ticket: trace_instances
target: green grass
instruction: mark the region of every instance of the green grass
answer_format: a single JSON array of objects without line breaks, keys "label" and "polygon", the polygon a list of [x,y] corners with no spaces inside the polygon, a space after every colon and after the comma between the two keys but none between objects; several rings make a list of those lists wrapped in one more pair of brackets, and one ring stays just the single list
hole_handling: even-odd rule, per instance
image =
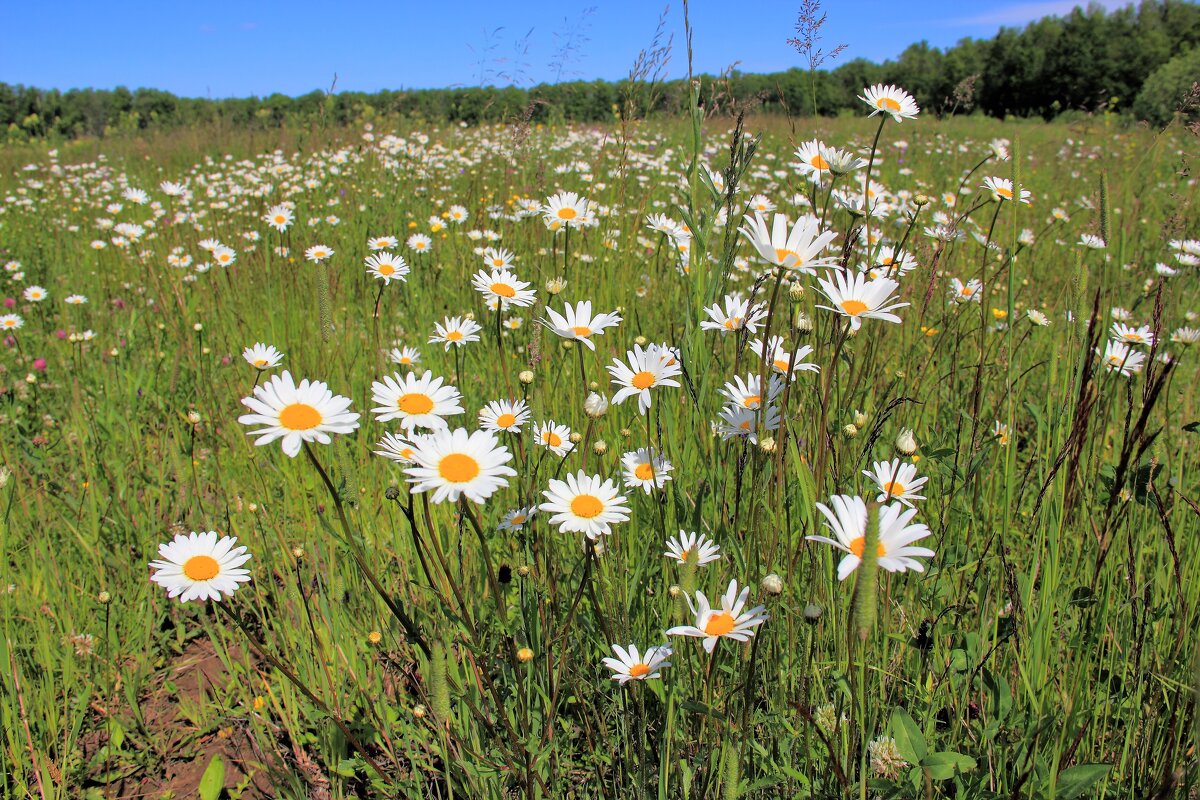
[{"label": "green grass", "polygon": [[[219,130],[64,146],[58,163],[92,165],[52,175],[44,148],[0,151],[0,260],[20,260],[25,280],[7,288],[26,324],[0,353],[0,452],[11,475],[0,493],[0,671],[4,797],[110,797],[187,764],[207,765],[218,742],[244,737],[262,756],[236,764],[241,774],[268,776],[279,797],[746,797],[1171,798],[1195,791],[1198,472],[1196,353],[1169,338],[1199,308],[1195,266],[1163,282],[1153,265],[1172,261],[1167,239],[1196,238],[1195,140],[1182,132],[923,118],[884,126],[874,175],[887,190],[928,194],[907,243],[919,266],[901,280],[902,325],[872,320],[845,342],[812,278],[796,300],[783,284],[771,328],[796,344],[798,312],[816,323],[805,339],[822,371],[794,383],[772,450],[712,436],[723,383],[759,367],[735,336],[700,331],[701,309],[733,289],[749,294],[763,265],[743,274],[732,261],[754,253],[732,228],[707,224],[720,203],[701,182],[682,184],[694,146],[687,126],[652,122],[630,129],[427,129],[426,157],[385,157],[355,129],[259,136]],[[398,343],[420,348],[423,367],[458,384],[466,412],[450,422],[473,429],[484,402],[526,393],[536,421],[554,419],[589,437],[567,460],[541,459],[526,430],[510,485],[476,508],[483,536],[450,504],[409,503],[403,470],[370,453],[385,429],[371,414],[371,382],[396,370],[384,352]],[[914,428],[926,490],[917,519],[931,528],[926,572],[837,575],[833,549],[803,538],[827,533],[815,505],[838,493],[875,498],[862,469],[893,457],[900,428]],[[278,346],[292,375],[324,381],[362,414],[360,430],[312,451],[333,479],[333,497],[307,459],[256,446],[237,419],[257,377],[239,353],[257,340]],[[539,501],[549,479],[581,468],[620,480],[620,455],[653,442],[675,467],[664,491],[625,490],[632,512],[589,562],[578,534],[561,534],[544,513],[517,536],[496,530],[504,511]],[[771,616],[747,645],[721,641],[713,658],[681,636],[662,679],[617,686],[601,663],[613,644],[659,645],[665,629],[691,621],[679,585],[717,595],[735,578]],[[246,628],[210,605],[169,601],[146,567],[175,532],[212,529],[235,536],[252,551],[252,581],[223,604]],[[812,188],[787,165],[801,140],[870,148],[876,119],[747,122],[764,135],[733,199],[734,218],[761,191],[794,218]],[[629,401],[589,424],[579,370],[611,396],[605,367],[641,337],[681,348],[685,387],[656,389],[648,417]],[[497,346],[495,320],[469,282],[481,264],[467,230],[495,229],[539,299]],[[435,235],[432,254],[411,255],[409,281],[385,287],[376,321],[377,284],[362,268],[367,236],[429,231],[429,218],[459,203],[472,217]],[[486,207],[573,190],[615,212],[565,245],[538,220],[487,219]],[[1104,371],[1090,347],[1106,338],[1113,306],[1154,327],[1175,368],[1154,361],[1130,380]],[[922,233],[936,209],[960,214],[984,198],[982,177],[1015,175],[1035,205],[982,204],[960,227],[985,235],[995,216],[992,256],[971,236],[944,248]],[[586,299],[625,316],[581,359],[536,322],[545,308]],[[120,200],[121,174],[169,211],[134,247],[93,250],[98,217],[143,223],[151,209]],[[687,276],[643,225],[650,212],[690,218],[696,239]],[[722,548],[719,562],[680,570],[660,554],[679,529],[707,532]],[[182,657],[210,644],[228,674],[219,684],[184,690],[174,683]],[[199,239],[212,236],[239,250],[235,266],[199,274],[166,264],[173,246],[202,262]],[[483,326],[481,340],[451,354],[425,342],[444,316],[471,312]],[[261,220],[283,182],[317,177],[321,185],[295,194],[296,222],[282,238]],[[317,267],[302,258],[307,246],[330,245],[330,336],[321,334]],[[243,175],[275,148],[295,169],[261,197]],[[941,200],[1003,135],[1018,158],[982,166],[953,210]],[[707,122],[700,157],[717,170],[729,165],[729,124]],[[187,179],[199,217],[179,225],[158,182]],[[888,777],[873,769],[866,743],[890,735],[906,765]],[[983,303],[948,304],[949,278],[985,278]],[[904,237],[910,218],[899,211],[870,225],[893,244]],[[858,220],[831,206],[836,256]],[[432,656],[415,644],[389,605],[413,620]],[[1105,231],[1107,251],[1077,247],[1080,234]],[[19,296],[27,284],[46,286],[51,299],[34,305]],[[257,796],[230,771],[227,796]],[[55,334],[88,329],[96,338],[78,345]],[[585,160],[593,179],[554,167]],[[563,274],[568,287],[552,298],[543,284]],[[1007,447],[991,435],[998,420],[1012,429]],[[1032,326],[1025,310],[1044,310],[1052,325]],[[783,581],[777,596],[759,586],[769,573]],[[489,570],[512,574],[496,596]],[[1049,223],[1051,207],[1065,208],[1071,221]],[[93,636],[81,656],[67,637]],[[324,711],[275,666],[284,665]]]}]

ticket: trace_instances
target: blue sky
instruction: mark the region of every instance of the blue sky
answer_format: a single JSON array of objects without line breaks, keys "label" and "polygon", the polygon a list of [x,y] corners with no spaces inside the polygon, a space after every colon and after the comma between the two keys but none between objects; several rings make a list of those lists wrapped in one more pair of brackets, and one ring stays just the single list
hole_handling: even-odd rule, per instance
[{"label": "blue sky", "polygon": [[[281,93],[295,95],[329,87],[336,72],[336,91],[479,85],[507,72],[523,84],[582,78],[614,79],[626,76],[639,51],[650,43],[663,4],[641,0],[585,0],[581,3],[460,0],[445,2],[398,0],[368,3],[297,0],[286,2],[163,0],[152,3],[3,0],[5,24],[0,25],[0,81],[49,88],[148,86],[184,96],[232,97]],[[1043,15],[1069,13],[1076,0],[1022,2],[957,0],[827,0],[822,46],[849,45],[837,63],[857,56],[882,61],[922,38],[937,47],[949,46],[963,37],[990,37],[1001,25],[1020,25]],[[745,72],[771,72],[802,64],[788,44],[800,2],[694,0],[691,5],[697,72],[717,72],[735,63]],[[686,75],[681,0],[671,0],[667,28],[676,38],[668,76]],[[555,58],[574,29],[576,46],[566,60]],[[1109,8],[1127,4],[1119,0],[1101,0]]]}]

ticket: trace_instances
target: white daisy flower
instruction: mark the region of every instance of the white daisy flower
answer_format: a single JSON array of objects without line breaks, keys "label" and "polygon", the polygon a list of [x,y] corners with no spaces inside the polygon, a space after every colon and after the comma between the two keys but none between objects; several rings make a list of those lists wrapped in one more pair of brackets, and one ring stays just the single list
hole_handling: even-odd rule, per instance
[{"label": "white daisy flower", "polygon": [[890,462],[873,462],[870,470],[862,473],[875,482],[880,492],[875,501],[880,503],[896,500],[908,507],[912,506],[912,500],[925,500],[924,496],[917,494],[928,481],[928,477],[919,477],[915,465],[908,463],[901,463],[899,459],[894,459]]},{"label": "white daisy flower", "polygon": [[516,477],[516,471],[505,464],[513,459],[507,448],[499,444],[494,434],[483,430],[469,433],[463,427],[452,431],[444,429],[423,437],[414,443],[413,466],[406,469],[413,494],[433,490],[431,502],[457,501],[462,495],[477,503],[482,503],[496,491],[508,485],[507,477]]},{"label": "white daisy flower", "polygon": [[648,496],[654,488],[662,489],[671,478],[669,473],[673,470],[672,464],[665,458],[655,452],[653,448],[641,448],[635,451],[625,453],[621,458],[624,471],[624,482],[627,488],[642,488]]},{"label": "white daisy flower", "polygon": [[290,457],[296,457],[303,443],[315,441],[326,445],[331,442],[331,434],[347,434],[359,427],[359,414],[349,411],[351,399],[333,394],[325,383],[303,379],[298,386],[286,369],[282,374],[272,376],[269,381],[255,388],[253,396],[241,400],[253,413],[240,416],[238,420],[241,424],[265,426],[257,430],[248,431],[248,435],[259,437],[255,444],[261,446],[281,438],[283,452]]},{"label": "white daisy flower", "polygon": [[238,539],[229,536],[219,537],[215,530],[201,533],[193,532],[189,535],[177,534],[172,542],[160,544],[158,550],[161,558],[150,562],[150,566],[156,570],[150,579],[167,589],[169,598],[177,598],[182,602],[211,599],[219,602],[223,596],[232,596],[241,584],[251,580],[248,570],[240,567],[252,558],[245,546],[234,546]]},{"label": "white daisy flower", "polygon": [[720,547],[705,535],[694,532],[687,532],[680,530],[677,536],[668,539],[664,556],[670,558],[680,565],[685,565],[690,558],[694,557],[697,566],[702,566],[720,559]]},{"label": "white daisy flower", "polygon": [[380,423],[399,418],[401,427],[408,431],[416,427],[432,429],[442,429],[448,427],[445,417],[461,414],[464,410],[460,403],[462,396],[454,386],[444,385],[444,378],[434,377],[431,371],[427,370],[419,378],[413,373],[391,375],[372,383],[372,399],[378,406],[372,409]]},{"label": "white daisy flower", "polygon": [[[920,523],[910,524],[917,511],[897,503],[880,506],[878,518],[879,531],[877,549],[877,562],[880,568],[893,572],[912,570],[923,572],[924,566],[917,557],[934,557],[934,551],[923,547],[915,547],[911,544],[930,535],[928,527]],[[808,540],[829,544],[846,553],[838,566],[838,579],[843,580],[860,565],[862,556],[868,519],[868,509],[862,498],[856,496],[836,495],[831,498],[832,509],[821,503],[816,503],[817,509],[828,519],[826,524],[837,539],[819,536],[806,536]]]},{"label": "white daisy flower", "polygon": [[259,370],[265,370],[275,367],[282,361],[284,354],[280,352],[273,346],[260,342],[244,349],[243,358],[252,366]]},{"label": "white daisy flower", "polygon": [[661,678],[661,670],[672,665],[667,659],[673,654],[671,648],[666,645],[648,647],[644,654],[639,654],[638,648],[632,644],[626,649],[614,644],[612,648],[617,658],[607,657],[602,660],[604,665],[613,672],[612,679],[618,681],[623,686],[630,681]]},{"label": "white daisy flower", "polygon": [[695,617],[695,624],[672,627],[665,632],[669,636],[678,635],[702,638],[704,650],[711,655],[721,637],[744,643],[752,638],[757,627],[769,619],[764,606],[759,605],[748,610],[743,610],[749,596],[749,587],[743,588],[739,595],[737,580],[732,580],[721,599],[720,608],[713,608],[703,592],[697,590],[694,603],[691,596],[684,595]]},{"label": "white daisy flower", "polygon": [[514,433],[520,433],[523,425],[529,420],[531,413],[525,400],[499,400],[490,402],[477,413],[481,429],[497,433],[504,431]]},{"label": "white daisy flower", "polygon": [[612,533],[612,524],[629,520],[629,511],[626,498],[621,495],[611,479],[601,481],[600,476],[590,476],[581,471],[574,474],[568,474],[565,481],[551,479],[547,490],[542,491],[547,502],[540,504],[539,509],[552,514],[550,524],[559,526],[560,531],[584,533],[588,538],[593,540]]}]

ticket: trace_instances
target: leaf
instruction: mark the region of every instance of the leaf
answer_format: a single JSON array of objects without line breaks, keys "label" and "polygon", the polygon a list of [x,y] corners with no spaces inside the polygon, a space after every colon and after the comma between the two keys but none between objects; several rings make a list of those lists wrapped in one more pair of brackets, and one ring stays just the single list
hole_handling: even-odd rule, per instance
[{"label": "leaf", "polygon": [[356,760],[352,758],[343,758],[337,764],[334,771],[339,775],[346,777],[354,777],[358,765]]},{"label": "leaf", "polygon": [[217,800],[222,792],[225,780],[225,763],[219,754],[213,756],[201,778],[198,789],[200,800]]},{"label": "leaf", "polygon": [[1106,777],[1111,769],[1111,765],[1105,764],[1080,764],[1072,767],[1058,774],[1055,796],[1056,800],[1072,800],[1081,796],[1093,785]]},{"label": "leaf", "polygon": [[890,731],[895,741],[901,756],[907,761],[914,764],[922,762],[928,752],[928,748],[924,736],[914,720],[904,709],[897,708],[893,711],[889,726]]},{"label": "leaf", "polygon": [[933,752],[920,761],[920,765],[928,771],[931,779],[936,780],[947,780],[953,778],[958,773],[965,773],[975,768],[976,762],[973,758],[954,751]]}]

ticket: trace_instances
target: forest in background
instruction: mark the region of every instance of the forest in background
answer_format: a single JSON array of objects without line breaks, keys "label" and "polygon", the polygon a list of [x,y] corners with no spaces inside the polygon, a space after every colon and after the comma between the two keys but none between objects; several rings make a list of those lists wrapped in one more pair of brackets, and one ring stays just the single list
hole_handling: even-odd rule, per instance
[{"label": "forest in background", "polygon": [[[1146,0],[1111,12],[1096,4],[1061,17],[1047,17],[1020,28],[1004,28],[990,40],[965,39],[943,50],[921,42],[909,46],[898,58],[878,64],[860,57],[831,69],[811,71],[805,66],[774,74],[745,74],[733,68],[718,76],[702,76],[705,111],[714,116],[740,110],[801,116],[834,115],[858,107],[862,87],[878,83],[896,84],[910,91],[926,113],[1053,118],[1067,112],[1115,112],[1161,125],[1180,112],[1194,121],[1200,106],[1200,4],[1178,0]],[[63,139],[106,136],[211,124],[268,128],[294,124],[342,124],[399,117],[424,121],[474,124],[522,119],[532,122],[597,122],[683,113],[687,103],[686,79],[661,80],[671,48],[660,34],[623,81],[570,81],[532,86],[491,86],[383,91],[372,93],[314,91],[304,95],[216,99],[184,98],[154,88],[48,90],[0,83],[0,141],[21,142],[36,138]]]}]

